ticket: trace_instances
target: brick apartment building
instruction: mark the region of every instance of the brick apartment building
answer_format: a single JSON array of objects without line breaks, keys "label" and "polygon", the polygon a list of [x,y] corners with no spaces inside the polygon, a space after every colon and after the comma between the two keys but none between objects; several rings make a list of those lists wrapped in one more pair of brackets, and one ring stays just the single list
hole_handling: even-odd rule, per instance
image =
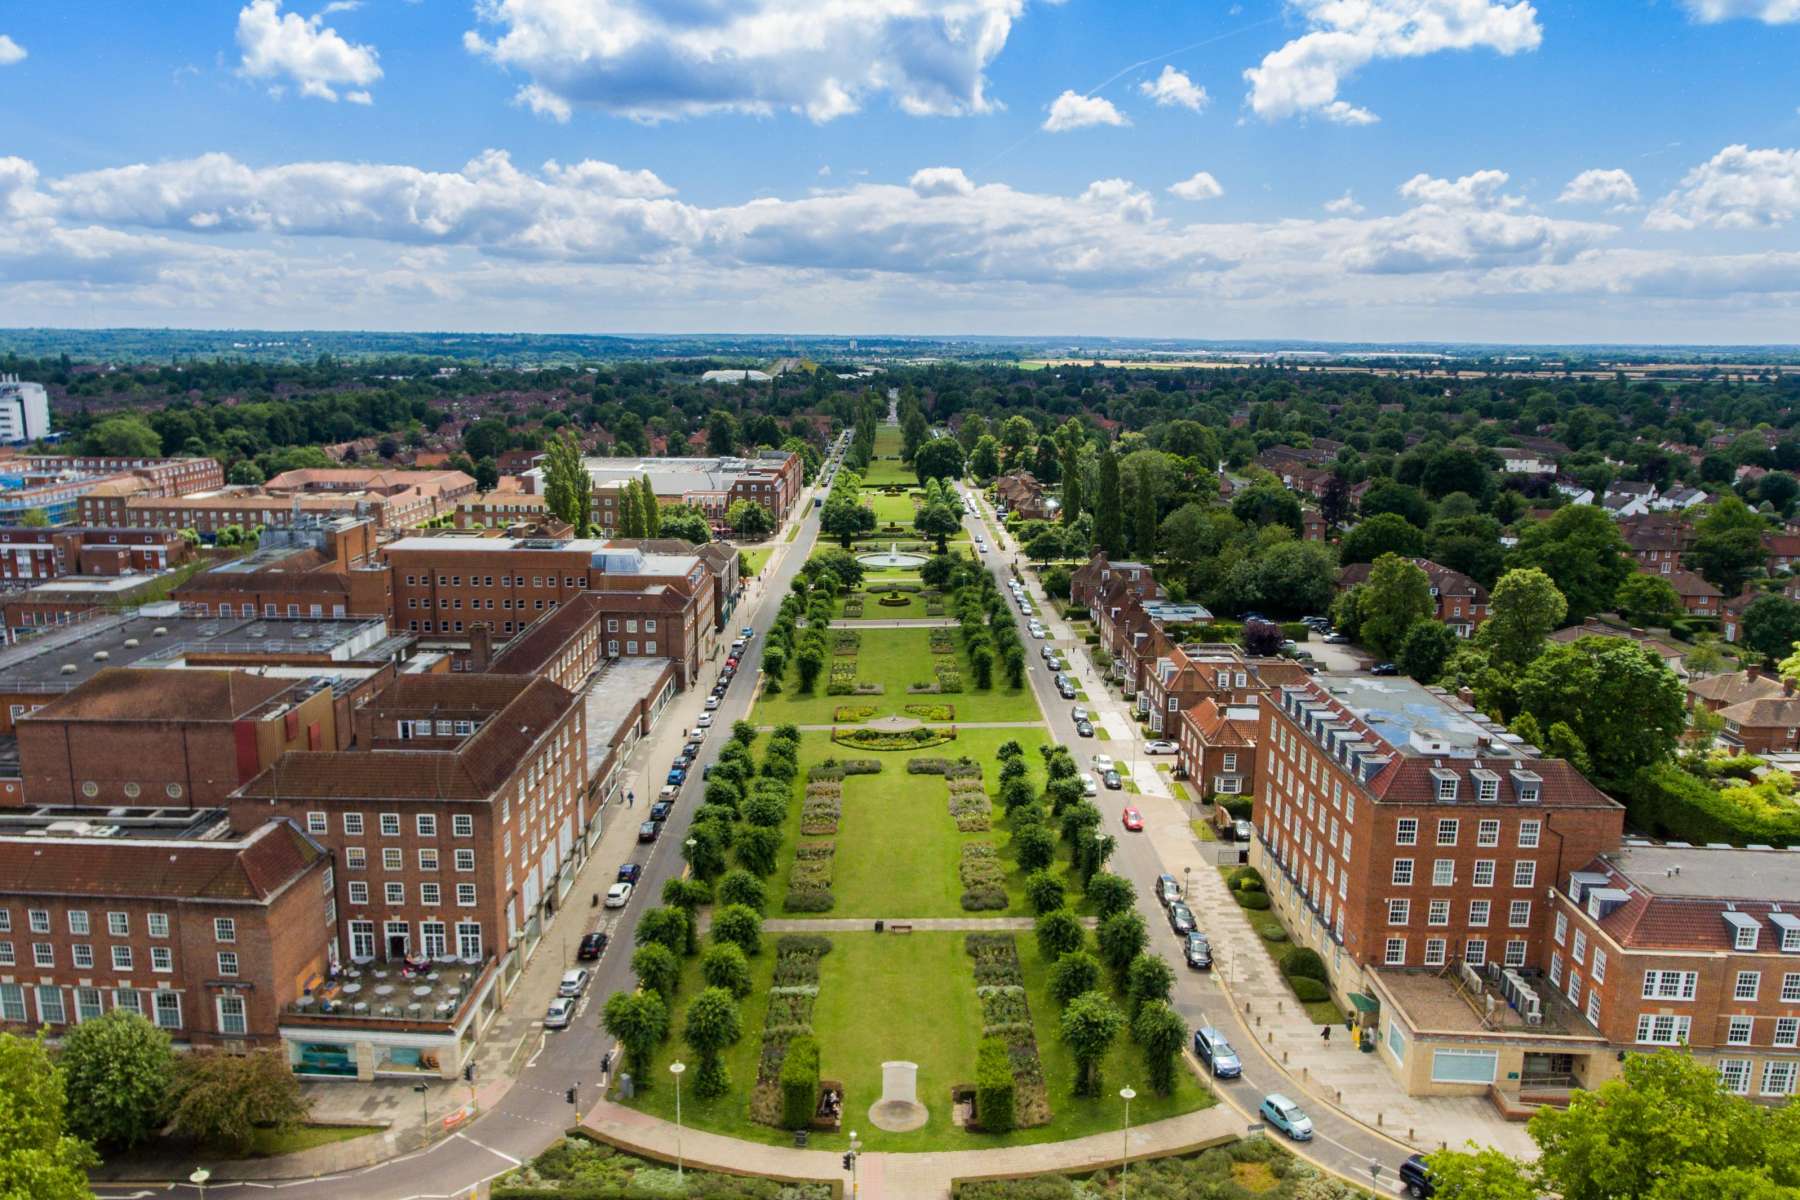
[{"label": "brick apartment building", "polygon": [[500,642],[513,638],[544,614],[585,593],[594,593],[605,612],[605,656],[660,657],[675,661],[683,688],[698,678],[701,661],[717,646],[718,628],[715,572],[696,553],[648,553],[634,546],[593,539],[479,538],[464,536],[406,537],[386,547],[393,602],[392,627],[426,638],[466,642],[474,623],[485,623]]},{"label": "brick apartment building", "polygon": [[1077,607],[1089,609],[1098,622],[1103,604],[1120,602],[1127,593],[1135,595],[1140,599],[1152,599],[1160,594],[1150,565],[1133,561],[1111,562],[1103,551],[1097,551],[1088,562],[1077,568],[1071,575],[1071,603]]},{"label": "brick apartment building", "polygon": [[82,623],[106,612],[157,601],[172,579],[168,572],[118,575],[66,576],[6,594],[0,613],[8,641],[41,634],[57,627]]},{"label": "brick apartment building", "polygon": [[189,542],[173,531],[61,527],[0,527],[0,582],[32,583],[72,576],[116,576],[137,573],[156,573],[189,561],[193,552]]},{"label": "brick apartment building", "polygon": [[[1489,598],[1487,589],[1465,574],[1423,558],[1411,558],[1410,562],[1427,574],[1438,620],[1451,628],[1460,637],[1469,638],[1488,615]],[[1367,581],[1373,564],[1357,563],[1340,568],[1336,582],[1337,591],[1342,592]]]},{"label": "brick apartment building", "polygon": [[224,483],[222,470],[216,460],[201,458],[149,458],[97,456],[13,455],[0,464],[0,513],[9,523],[31,509],[42,511],[53,526],[74,522],[94,527],[117,523],[90,519],[86,499],[96,491],[119,488],[148,495],[179,495]]},{"label": "brick apartment building", "polygon": [[463,499],[457,506],[454,521],[456,529],[495,529],[504,530],[518,524],[541,521],[549,512],[547,501],[544,496],[515,491],[496,490]]},{"label": "brick apartment building", "polygon": [[1242,703],[1223,702],[1209,696],[1181,712],[1174,731],[1178,749],[1178,770],[1206,796],[1255,796],[1257,789],[1257,744],[1261,729],[1260,698],[1252,694]]},{"label": "brick apartment building", "polygon": [[236,830],[221,809],[124,808],[93,821],[65,810],[0,811],[0,1028],[22,1033],[42,1029],[53,1036],[115,1008],[139,1013],[185,1045],[213,1045],[274,1040],[281,1012],[327,969],[326,949],[335,931],[332,862],[320,845],[289,823],[275,820]]},{"label": "brick apartment building", "polygon": [[1147,674],[1141,693],[1153,732],[1170,734],[1178,728],[1181,713],[1210,698],[1222,707],[1253,703],[1255,698],[1279,687],[1304,683],[1309,676],[1302,666],[1291,659],[1248,656],[1236,645],[1217,643],[1189,643],[1171,646]]},{"label": "brick apartment building", "polygon": [[[593,484],[595,523],[608,534],[617,529],[623,486],[648,477],[660,505],[686,504],[701,510],[716,529],[723,529],[730,505],[740,500],[756,501],[769,510],[779,530],[804,485],[804,463],[800,456],[788,450],[762,449],[752,457],[694,458],[586,458],[584,462]],[[520,475],[528,492],[541,496],[545,491],[543,467],[535,466]]]},{"label": "brick apartment building", "polygon": [[453,512],[459,501],[475,492],[474,480],[462,472],[331,469],[309,469],[282,473],[261,486],[232,485],[168,497],[126,484],[96,488],[82,499],[82,522],[136,528],[192,528],[209,537],[230,526],[281,528],[307,519],[364,518],[383,531],[416,527]]}]

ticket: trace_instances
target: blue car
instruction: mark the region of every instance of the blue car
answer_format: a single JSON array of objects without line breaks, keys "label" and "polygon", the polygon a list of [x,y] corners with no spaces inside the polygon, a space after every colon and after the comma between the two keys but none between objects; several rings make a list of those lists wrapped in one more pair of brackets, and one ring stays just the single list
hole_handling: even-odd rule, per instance
[{"label": "blue car", "polygon": [[1195,1055],[1208,1067],[1216,1078],[1235,1078],[1241,1075],[1241,1061],[1233,1049],[1217,1029],[1210,1027],[1202,1027],[1193,1033],[1193,1047]]},{"label": "blue car", "polygon": [[668,773],[666,780],[666,784],[679,787],[684,783],[686,775],[686,768],[682,767],[674,767]]},{"label": "blue car", "polygon": [[1267,1095],[1260,1107],[1259,1116],[1294,1141],[1311,1141],[1315,1133],[1311,1120],[1295,1102],[1279,1093]]}]

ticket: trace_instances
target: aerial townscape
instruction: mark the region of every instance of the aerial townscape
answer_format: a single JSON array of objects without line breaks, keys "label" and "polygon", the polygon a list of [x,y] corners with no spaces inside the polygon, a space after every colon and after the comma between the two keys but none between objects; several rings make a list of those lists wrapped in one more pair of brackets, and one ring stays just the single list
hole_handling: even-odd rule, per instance
[{"label": "aerial townscape", "polygon": [[1800,10],[1792,1],[1266,0],[1176,7],[1137,0],[477,0],[239,0],[115,9],[73,1],[0,12],[0,472],[0,1200],[1374,1200],[1776,1200],[1800,1196],[1800,157]]}]

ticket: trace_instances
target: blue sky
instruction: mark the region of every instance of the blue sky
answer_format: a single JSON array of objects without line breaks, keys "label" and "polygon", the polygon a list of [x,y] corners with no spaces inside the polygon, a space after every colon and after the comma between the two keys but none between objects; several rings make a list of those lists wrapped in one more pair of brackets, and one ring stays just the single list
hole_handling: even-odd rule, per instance
[{"label": "blue sky", "polygon": [[1063,0],[364,0],[360,3],[69,1],[0,7],[0,279],[0,324],[953,333],[1486,340],[1800,342],[1800,0]]}]

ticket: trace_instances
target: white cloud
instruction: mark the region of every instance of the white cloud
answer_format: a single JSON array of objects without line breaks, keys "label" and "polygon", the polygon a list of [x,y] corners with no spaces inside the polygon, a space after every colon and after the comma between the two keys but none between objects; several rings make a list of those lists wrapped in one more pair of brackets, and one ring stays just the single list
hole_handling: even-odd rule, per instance
[{"label": "white cloud", "polygon": [[1347,190],[1342,196],[1327,202],[1323,206],[1326,212],[1336,215],[1356,215],[1365,211],[1365,207],[1356,201],[1351,191]]},{"label": "white cloud", "polygon": [[914,193],[923,198],[950,196],[967,196],[974,193],[975,185],[960,168],[948,167],[934,167],[917,170],[908,183]]},{"label": "white cloud", "polygon": [[1083,203],[1105,209],[1134,224],[1149,222],[1154,216],[1154,200],[1150,195],[1129,181],[1120,177],[1092,182],[1080,197]]},{"label": "white cloud", "polygon": [[1703,23],[1714,23],[1734,19],[1753,19],[1769,24],[1782,24],[1800,22],[1800,0],[1682,0],[1684,6],[1695,19]]},{"label": "white cloud", "polygon": [[1180,106],[1197,112],[1202,110],[1210,100],[1204,87],[1195,84],[1188,75],[1166,64],[1156,80],[1145,80],[1139,84],[1139,91],[1144,95],[1153,99],[1157,105],[1165,107]]},{"label": "white cloud", "polygon": [[1713,158],[1689,171],[1677,188],[1664,197],[1646,217],[1645,226],[1659,230],[1687,230],[1702,226],[1729,229],[1750,229],[1780,226],[1800,216],[1800,150],[1754,149],[1738,143],[1720,150]]},{"label": "white cloud", "polygon": [[8,35],[0,34],[0,67],[12,65],[24,60],[27,56],[27,51]]},{"label": "white cloud", "polygon": [[1214,199],[1224,195],[1224,189],[1209,172],[1201,171],[1191,177],[1168,187],[1168,192],[1181,199],[1197,201]]},{"label": "white cloud", "polygon": [[1448,50],[1491,49],[1506,56],[1538,47],[1542,34],[1533,6],[1524,0],[1509,4],[1486,0],[1291,0],[1290,6],[1306,20],[1309,31],[1265,56],[1260,65],[1243,72],[1250,85],[1249,105],[1257,115],[1267,120],[1316,113],[1339,123],[1362,125],[1375,121],[1375,114],[1339,99],[1339,88],[1350,75],[1375,60],[1419,57]]},{"label": "white cloud", "polygon": [[375,47],[351,43],[323,23],[324,13],[306,19],[293,12],[280,13],[280,0],[252,0],[239,13],[236,37],[243,58],[239,70],[247,77],[274,81],[277,89],[284,80],[299,86],[301,95],[331,101],[339,99],[337,88],[348,85],[354,88],[346,98],[365,105],[372,101],[366,87],[383,77]]},{"label": "white cloud", "polygon": [[572,109],[569,103],[560,96],[534,84],[522,86],[515,94],[513,103],[526,108],[538,115],[547,117],[559,123],[567,124],[572,116]]},{"label": "white cloud", "polygon": [[1398,189],[1401,196],[1418,204],[1446,208],[1517,208],[1524,202],[1520,198],[1503,195],[1501,189],[1509,179],[1507,172],[1489,169],[1475,172],[1452,181],[1420,173],[1405,182]]},{"label": "white cloud", "polygon": [[361,7],[361,0],[333,0],[320,10],[319,16],[327,16],[342,12],[348,12],[355,11]]},{"label": "white cloud", "polygon": [[1072,90],[1065,90],[1049,107],[1049,113],[1041,128],[1054,133],[1065,132],[1098,125],[1125,126],[1131,122],[1109,101],[1102,97],[1082,95]]},{"label": "white cloud", "polygon": [[[849,0],[829,4],[797,0],[478,0],[476,15],[496,32],[467,31],[463,40],[467,51],[528,75],[528,87],[563,104],[649,121],[726,112],[755,113],[797,112],[821,123],[856,111],[882,96],[912,115],[959,115],[988,112],[997,106],[986,95],[985,69],[1001,51],[1027,0]],[[557,110],[541,99],[531,107],[554,114]]]},{"label": "white cloud", "polygon": [[1559,202],[1620,207],[1636,204],[1639,199],[1639,192],[1631,175],[1623,169],[1587,169],[1573,178],[1558,197]]}]

